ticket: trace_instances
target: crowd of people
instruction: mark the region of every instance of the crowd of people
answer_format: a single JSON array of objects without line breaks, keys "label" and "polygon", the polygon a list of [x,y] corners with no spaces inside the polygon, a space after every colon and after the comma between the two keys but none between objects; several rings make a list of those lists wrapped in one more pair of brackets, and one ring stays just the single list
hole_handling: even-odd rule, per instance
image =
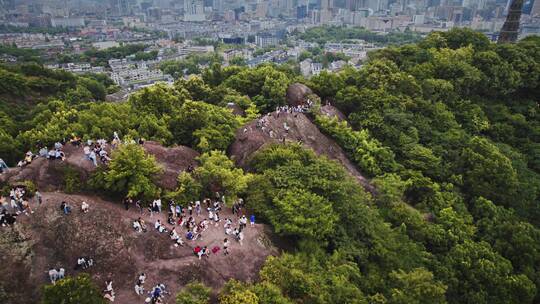
[{"label": "crowd of people", "polygon": [[[214,200],[207,198],[201,201],[190,202],[183,206],[177,203],[173,199],[169,201],[167,210],[167,221],[165,224],[159,217],[154,223],[154,229],[159,233],[168,234],[176,247],[185,245],[185,241],[193,241],[202,240],[205,233],[210,226],[218,227],[222,224],[224,236],[236,239],[241,245],[243,244],[244,234],[243,230],[247,227],[248,220],[246,216],[242,214],[244,203],[242,199],[238,199],[232,206],[232,212],[238,219],[234,221],[230,218],[221,218],[220,213],[223,207],[225,198],[217,192]],[[208,246],[194,246],[194,254],[200,258],[204,256],[208,257],[210,252],[216,253],[222,250],[219,246],[213,246],[210,250]],[[150,216],[151,217],[162,212],[162,202],[159,198],[152,201],[148,209]],[[141,233],[148,231],[146,222],[140,216],[132,222],[132,226],[135,231]],[[228,254],[229,241],[226,237],[223,243],[224,255]],[[131,197],[124,200],[125,209],[128,210],[133,203]],[[251,226],[255,225],[255,216],[251,214],[250,219]]]},{"label": "crowd of people", "polygon": [[65,269],[63,268],[50,268],[48,272],[49,279],[51,283],[52,284],[56,284],[56,281],[63,279],[65,276]]},{"label": "crowd of people", "polygon": [[[0,226],[6,226],[15,224],[17,216],[23,214],[28,216],[34,213],[34,211],[31,206],[29,202],[29,198],[26,190],[26,186],[22,185],[19,185],[12,188],[9,192],[9,199],[3,196],[0,197]],[[34,192],[34,198],[39,205],[42,201],[39,191]]]},{"label": "crowd of people", "polygon": [[[107,143],[106,139],[99,139],[95,141],[88,140],[83,148],[83,152],[86,159],[92,162],[95,167],[99,166],[97,161],[98,157],[101,163],[105,165],[109,163],[111,159],[108,155],[108,152],[106,151]],[[120,140],[116,138],[112,140],[114,141],[113,147],[116,147],[118,141]]]},{"label": "crowd of people", "polygon": [[32,152],[33,151],[28,151],[25,155],[24,159],[18,162],[17,165],[19,167],[23,167],[31,163],[35,158],[39,157],[44,158],[50,160],[57,160],[64,161],[66,158],[65,152],[63,150],[65,142],[63,139],[63,141],[55,142],[52,148],[50,149],[46,146],[38,143],[39,150],[37,155]]},{"label": "crowd of people", "polygon": [[76,270],[85,270],[93,266],[94,265],[94,261],[92,258],[86,257],[79,257],[77,260],[77,262],[74,268]]},{"label": "crowd of people", "polygon": [[[145,303],[158,304],[163,303],[164,297],[168,293],[166,290],[166,286],[162,283],[158,283],[146,293],[148,295],[145,299]],[[146,279],[146,274],[143,272],[138,275],[134,288],[135,292],[139,297],[145,295],[145,290],[144,286]]]},{"label": "crowd of people", "polygon": [[[244,232],[248,223],[248,219],[244,213],[244,201],[240,198],[232,204],[232,218],[222,216],[225,205],[225,198],[221,193],[216,193],[215,198],[181,204],[176,203],[173,199],[164,204],[160,198],[154,199],[146,209],[141,201],[127,197],[123,202],[126,210],[135,205],[141,215],[132,222],[133,229],[138,233],[148,232],[148,225],[142,216],[147,209],[151,218],[166,211],[166,222],[157,217],[154,223],[154,228],[158,233],[167,235],[175,247],[185,246],[188,242],[195,256],[199,259],[208,258],[212,255],[222,254],[226,256],[230,254],[231,240],[235,240],[242,246],[244,238]],[[34,213],[28,201],[25,186],[17,186],[10,190],[9,200],[4,197],[0,197],[1,208],[0,221],[1,226],[13,225],[20,214],[30,215]],[[78,147],[83,146],[84,157],[98,167],[98,158],[103,164],[107,164],[110,160],[107,153],[108,143],[103,139],[83,141],[74,135],[69,144]],[[146,273],[140,273],[137,278],[134,290],[137,295],[142,296],[146,294],[145,302],[154,304],[161,303],[167,292],[162,282],[147,291],[144,288]],[[58,159],[63,161],[66,157],[63,148],[66,142],[56,142],[51,150],[43,146],[36,155],[29,151],[18,165],[22,167],[30,163],[38,156],[52,160]],[[74,269],[76,271],[87,270],[94,265],[94,259],[87,256],[81,256],[76,259]],[[52,285],[66,276],[66,270],[61,267],[49,268],[47,274]],[[209,229],[217,229],[222,231],[223,237],[219,244],[205,243],[205,235]],[[115,302],[115,294],[112,280],[106,280],[102,296],[110,302]],[[67,200],[60,202],[60,212],[64,215],[70,215],[75,209]],[[296,107],[292,108],[283,107],[278,111],[302,112],[306,110],[302,107]],[[81,214],[90,212],[90,205],[84,200],[80,208]],[[121,143],[116,131],[110,146],[114,148]],[[42,203],[42,196],[37,190],[34,197],[38,206]],[[0,158],[0,173],[8,169],[7,164]],[[255,223],[255,216],[251,215],[249,220],[252,227]],[[143,144],[144,140],[138,140],[139,144]],[[188,171],[194,170],[191,164]]]},{"label": "crowd of people", "polygon": [[[148,210],[149,216],[154,217],[162,212],[167,212],[167,221],[163,222],[159,216],[154,223],[154,229],[157,233],[169,235],[175,247],[190,245],[194,254],[198,259],[209,258],[213,255],[222,254],[226,256],[230,254],[231,239],[235,240],[242,246],[244,238],[244,232],[249,223],[252,228],[255,224],[255,215],[250,215],[249,220],[245,213],[245,205],[243,200],[239,199],[233,203],[232,208],[233,218],[221,218],[220,214],[223,212],[225,197],[217,192],[214,199],[207,198],[201,201],[190,202],[184,205],[178,203],[173,200],[168,201],[167,207],[164,209],[162,200],[158,198],[151,202]],[[164,285],[159,284],[149,292],[150,296],[146,298],[146,303],[161,303],[164,292]],[[224,238],[219,244],[205,241],[205,235],[209,229],[218,229],[222,231]],[[147,224],[141,216],[131,222],[133,229],[138,233],[148,232]],[[137,278],[134,289],[136,294],[140,296],[145,294],[144,283],[147,276],[143,273]],[[127,197],[124,201],[125,210],[129,210],[130,206],[134,204],[134,200]]]},{"label": "crowd of people", "polygon": [[296,118],[298,113],[304,113],[308,112],[311,107],[312,107],[313,103],[312,101],[308,99],[305,104],[302,104],[294,106],[284,105],[286,106],[277,106],[276,109],[275,114],[276,112],[277,117],[279,117],[280,113],[295,113]]},{"label": "crowd of people", "polygon": [[[312,101],[308,99],[306,103],[300,105],[294,106],[277,106],[275,112],[271,112],[264,115],[257,120],[255,127],[260,130],[271,138],[277,139],[280,141],[285,142],[290,129],[290,127],[287,122],[283,122],[282,129],[281,126],[276,128],[271,125],[269,120],[271,116],[277,118],[283,113],[294,114],[295,119],[299,113],[304,113],[308,112],[313,105]],[[242,130],[246,133],[251,130],[251,127],[247,127]]]}]

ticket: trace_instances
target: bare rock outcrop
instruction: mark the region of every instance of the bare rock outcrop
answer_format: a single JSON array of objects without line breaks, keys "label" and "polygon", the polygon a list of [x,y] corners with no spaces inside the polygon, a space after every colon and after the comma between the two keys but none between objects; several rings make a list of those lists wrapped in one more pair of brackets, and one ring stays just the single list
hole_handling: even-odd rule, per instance
[{"label": "bare rock outcrop", "polygon": [[288,105],[295,106],[304,104],[307,100],[308,96],[313,93],[311,89],[305,85],[300,83],[295,83],[288,86],[286,93],[286,100],[288,104]]},{"label": "bare rock outcrop", "polygon": [[[64,184],[63,177],[67,169],[77,171],[82,182],[86,181],[96,169],[92,162],[85,157],[82,146],[77,147],[68,144],[63,147],[66,157],[65,161],[55,160],[51,160],[39,157],[34,159],[31,163],[21,168],[12,168],[8,171],[0,175],[0,183],[5,183],[16,184],[27,180],[31,181],[40,189],[52,191],[61,189]],[[173,189],[176,187],[178,174],[186,169],[191,165],[196,168],[197,163],[196,157],[200,156],[198,152],[188,147],[182,146],[167,148],[156,142],[149,141],[144,143],[143,148],[150,154],[154,155],[157,161],[163,167],[163,173],[158,177],[157,184],[160,186],[169,189]]]},{"label": "bare rock outcrop", "polygon": [[340,110],[333,106],[329,105],[324,105],[326,106],[322,106],[320,109],[321,114],[331,117],[338,117],[336,118],[340,121],[346,120],[347,119],[346,115],[341,112]]},{"label": "bare rock outcrop", "polygon": [[178,146],[167,148],[156,142],[149,141],[144,143],[143,147],[150,154],[154,155],[159,164],[163,167],[163,172],[158,181],[158,185],[168,189],[172,189],[176,187],[178,174],[182,171],[184,171],[191,165],[196,168],[197,163],[196,158],[200,155],[197,151],[185,146]]},{"label": "bare rock outcrop", "polygon": [[[319,131],[319,130],[305,114],[297,113],[283,113],[277,114],[274,112],[265,116],[266,122],[264,128],[257,126],[257,121],[252,121],[237,131],[235,142],[229,148],[229,153],[239,167],[247,168],[250,160],[253,154],[265,146],[274,143],[301,142],[303,146],[310,148],[318,155],[324,155],[331,159],[338,161],[351,175],[357,179],[366,190],[372,192],[373,188],[368,181],[348,158],[339,145],[334,141]],[[288,127],[288,131],[284,130]]]},{"label": "bare rock outcrop", "polygon": [[[146,272],[148,289],[158,283],[164,283],[171,294],[165,297],[166,303],[174,303],[174,295],[186,284],[194,280],[200,281],[218,291],[230,278],[245,281],[255,281],[262,266],[269,255],[278,255],[278,250],[273,245],[260,241],[268,239],[270,232],[265,224],[257,224],[244,230],[245,239],[243,245],[231,239],[229,255],[224,255],[222,249],[200,260],[192,253],[195,246],[221,247],[224,237],[223,228],[212,225],[204,232],[204,239],[193,241],[185,240],[184,246],[175,247],[168,233],[159,233],[152,228],[155,220],[159,219],[164,223],[168,222],[166,213],[157,214],[141,213],[135,208],[124,209],[121,204],[91,195],[68,195],[61,192],[43,192],[43,205],[33,205],[35,213],[30,216],[19,216],[13,228],[3,227],[0,236],[0,250],[4,271],[0,273],[0,281],[16,298],[3,303],[23,304],[39,302],[42,285],[49,284],[46,272],[52,267],[65,268],[67,276],[75,276],[82,272],[88,273],[99,287],[105,286],[106,279],[113,279],[116,297],[115,303],[141,303],[141,297],[134,293],[133,284],[139,272]],[[94,265],[86,270],[74,270],[78,257],[88,257],[94,259]],[[144,219],[149,227],[147,232],[135,232],[131,223],[138,218]],[[63,200],[73,207],[71,214],[65,216],[59,207]],[[235,218],[230,209],[226,208],[221,213],[223,217]],[[80,209],[83,201],[87,202],[90,208],[88,213],[82,213]],[[183,236],[188,231],[183,227],[176,226],[176,231]],[[173,228],[167,224],[167,229]]]}]

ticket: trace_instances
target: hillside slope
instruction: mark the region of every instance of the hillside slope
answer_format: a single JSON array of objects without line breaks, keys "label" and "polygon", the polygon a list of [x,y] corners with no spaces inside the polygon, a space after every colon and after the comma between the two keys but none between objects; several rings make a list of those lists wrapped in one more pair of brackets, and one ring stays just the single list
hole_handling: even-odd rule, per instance
[{"label": "hillside slope", "polygon": [[[96,265],[86,270],[100,286],[109,278],[113,279],[118,303],[142,303],[144,299],[135,295],[133,289],[138,273],[145,272],[147,276],[146,290],[159,283],[164,283],[170,291],[177,291],[180,287],[193,280],[201,281],[217,290],[230,278],[246,281],[255,280],[260,268],[269,254],[276,254],[267,237],[267,226],[260,224],[246,228],[243,246],[231,238],[230,254],[225,257],[221,251],[199,261],[192,251],[195,246],[221,247],[225,235],[221,224],[215,227],[212,223],[199,241],[185,241],[185,231],[178,231],[186,243],[184,247],[174,247],[167,233],[160,233],[153,229],[154,221],[159,218],[165,224],[165,214],[150,216],[146,210],[143,216],[148,226],[148,233],[137,233],[132,228],[132,221],[142,215],[134,207],[127,211],[119,204],[88,195],[68,195],[57,192],[43,193],[43,205],[34,208],[35,213],[29,216],[21,215],[13,228],[6,228],[1,237],[0,255],[4,270],[0,275],[0,282],[5,282],[10,291],[21,295],[13,304],[38,302],[40,286],[49,282],[46,273],[51,267],[64,267],[68,275],[73,275],[79,272],[74,270],[77,259],[82,256],[93,258]],[[59,207],[62,200],[73,206],[73,212],[69,215],[64,215]],[[81,201],[86,201],[90,206],[90,211],[85,214],[80,211]],[[221,213],[223,218],[237,218],[227,210]],[[168,298],[165,303],[173,303],[172,299]]]},{"label": "hillside slope", "polygon": [[[263,147],[269,144],[276,143],[299,142],[304,146],[313,149],[317,155],[324,155],[331,159],[338,161],[354,177],[359,181],[366,190],[373,192],[373,187],[369,182],[348,158],[340,146],[333,140],[320,132],[316,125],[304,114],[300,113],[279,113],[273,112],[260,119],[251,122],[239,129],[236,134],[236,139],[230,147],[228,151],[230,155],[240,167],[247,168],[252,155]],[[259,121],[265,121],[264,126],[258,127]],[[328,112],[338,113],[338,110],[332,111],[327,109]]]}]

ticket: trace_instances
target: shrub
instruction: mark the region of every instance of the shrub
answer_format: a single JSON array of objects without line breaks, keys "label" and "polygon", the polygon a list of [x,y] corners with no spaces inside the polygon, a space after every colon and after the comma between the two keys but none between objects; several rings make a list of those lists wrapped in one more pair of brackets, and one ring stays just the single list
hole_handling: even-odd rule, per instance
[{"label": "shrub", "polygon": [[54,285],[48,285],[44,286],[42,304],[104,304],[105,302],[98,287],[92,282],[90,276],[87,274],[81,274],[76,277],[67,277],[59,281]]},{"label": "shrub", "polygon": [[191,282],[186,285],[183,290],[176,295],[176,304],[206,304],[210,303],[211,292],[210,288],[201,283],[195,282]]},{"label": "shrub", "polygon": [[103,180],[98,182],[104,189],[109,190],[128,196],[133,197],[142,196],[148,198],[155,196],[158,191],[158,189],[154,182],[154,178],[162,171],[153,156],[146,153],[143,148],[135,144],[124,144],[112,152],[112,159],[107,170],[102,174],[96,175],[97,179],[101,175]]}]

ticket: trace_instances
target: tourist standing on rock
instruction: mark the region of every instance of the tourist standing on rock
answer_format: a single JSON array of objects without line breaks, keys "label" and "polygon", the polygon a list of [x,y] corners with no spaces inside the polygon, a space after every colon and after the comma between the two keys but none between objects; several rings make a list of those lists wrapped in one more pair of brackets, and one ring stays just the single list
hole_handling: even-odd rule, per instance
[{"label": "tourist standing on rock", "polygon": [[8,170],[9,168],[3,159],[0,158],[0,174],[4,173],[3,172]]},{"label": "tourist standing on rock", "polygon": [[104,291],[104,298],[110,301],[110,302],[114,302],[115,297],[114,292],[113,285],[112,287],[113,281],[111,280],[107,280],[106,283],[106,287]]},{"label": "tourist standing on rock", "polygon": [[255,216],[253,213],[250,217],[250,225],[252,228],[255,224]]},{"label": "tourist standing on rock", "polygon": [[188,209],[187,207],[189,215],[192,216],[193,210],[192,202],[191,201],[188,205]]},{"label": "tourist standing on rock", "polygon": [[48,272],[50,282],[54,285],[55,284],[57,279],[58,279],[58,273],[56,269],[55,268],[51,268]]},{"label": "tourist standing on rock", "polygon": [[97,167],[97,158],[96,153],[92,150],[89,155],[90,160],[91,160],[95,167]]},{"label": "tourist standing on rock", "polygon": [[123,203],[124,203],[125,210],[128,210],[130,206],[133,202],[133,200],[129,197],[127,197],[125,198]]},{"label": "tourist standing on rock", "polygon": [[245,215],[241,215],[243,216],[239,219],[239,223],[240,229],[238,230],[242,231],[247,225],[247,219]]},{"label": "tourist standing on rock", "polygon": [[87,145],[86,144],[83,148],[83,152],[85,157],[85,159],[90,160],[91,160],[90,155],[90,147]]},{"label": "tourist standing on rock", "polygon": [[163,212],[162,211],[162,202],[160,198],[156,199],[156,205],[159,213]]},{"label": "tourist standing on rock", "polygon": [[135,291],[138,296],[139,294],[139,296],[144,294],[144,289],[141,283],[139,282],[141,281],[137,281],[134,288],[135,288]]},{"label": "tourist standing on rock", "polygon": [[158,210],[156,200],[154,200],[149,208],[148,208],[150,212],[150,217],[152,217],[154,212],[156,212],[157,214]]},{"label": "tourist standing on rock", "polygon": [[201,212],[201,205],[200,201],[196,201],[195,204],[195,208],[197,216],[197,217],[200,216]]},{"label": "tourist standing on rock", "polygon": [[42,196],[40,192],[38,191],[36,191],[35,194],[35,198],[39,206],[40,205],[42,204]]},{"label": "tourist standing on rock", "polygon": [[87,202],[83,201],[81,205],[81,210],[83,213],[87,213],[89,210],[89,204]]},{"label": "tourist standing on rock", "polygon": [[226,237],[223,242],[224,255],[228,255],[229,253],[228,249],[230,244],[229,243],[228,239]]},{"label": "tourist standing on rock", "polygon": [[176,204],[174,200],[172,199],[170,200],[169,201],[169,213],[172,214],[172,217],[175,218],[177,217],[176,210]]},{"label": "tourist standing on rock", "polygon": [[144,294],[144,290],[143,283],[139,278],[136,283],[134,289],[135,287],[135,291],[138,296],[139,294],[139,296]]}]

